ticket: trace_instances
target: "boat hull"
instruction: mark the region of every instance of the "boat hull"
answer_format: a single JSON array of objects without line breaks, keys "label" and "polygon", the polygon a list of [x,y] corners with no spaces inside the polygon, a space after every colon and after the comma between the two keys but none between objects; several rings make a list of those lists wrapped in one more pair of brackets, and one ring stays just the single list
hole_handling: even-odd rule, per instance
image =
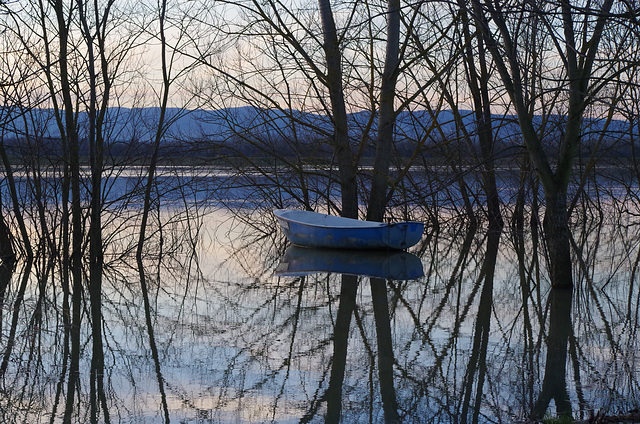
[{"label": "boat hull", "polygon": [[306,211],[280,209],[273,211],[283,231],[290,242],[298,246],[322,248],[349,249],[386,249],[403,250],[415,245],[421,239],[424,228],[424,223],[414,221],[393,223],[383,223],[345,218],[329,215]]}]

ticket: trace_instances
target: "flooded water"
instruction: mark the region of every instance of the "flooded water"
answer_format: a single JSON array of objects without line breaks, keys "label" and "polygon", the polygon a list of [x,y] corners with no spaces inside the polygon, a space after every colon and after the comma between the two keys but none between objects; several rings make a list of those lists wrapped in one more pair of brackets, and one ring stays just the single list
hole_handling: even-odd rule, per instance
[{"label": "flooded water", "polygon": [[[629,218],[623,227],[619,215],[590,231],[586,225],[575,231],[576,290],[552,290],[546,276],[546,258],[530,234],[519,238],[507,228],[498,235],[457,222],[435,228],[428,225],[421,243],[405,253],[341,253],[290,248],[271,216],[208,208],[187,219],[165,212],[159,215],[164,224],[149,244],[142,275],[130,248],[126,229],[118,233],[108,228],[125,228],[126,218],[110,220],[104,234],[121,234],[109,240],[103,285],[104,395],[99,421],[121,423],[422,423],[521,422],[562,413],[586,420],[591,414],[624,415],[640,407],[639,264],[640,228]],[[65,330],[65,306],[60,271],[42,256],[30,264],[19,262],[13,272],[2,275],[0,392],[0,423],[62,422],[65,409],[64,391],[68,376],[69,333]],[[97,352],[91,348],[91,317],[87,305],[80,330],[81,364],[72,422],[90,422],[91,364]]]}]

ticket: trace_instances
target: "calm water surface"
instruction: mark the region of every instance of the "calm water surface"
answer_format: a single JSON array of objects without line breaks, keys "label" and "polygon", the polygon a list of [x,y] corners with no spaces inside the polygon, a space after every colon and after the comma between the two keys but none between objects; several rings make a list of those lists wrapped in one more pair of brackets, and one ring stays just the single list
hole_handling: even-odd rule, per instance
[{"label": "calm water surface", "polygon": [[[593,411],[620,415],[640,406],[640,350],[638,330],[638,228],[610,225],[576,240],[577,248],[584,247],[576,268],[576,290],[552,291],[546,278],[544,255],[535,253],[530,235],[522,239],[524,249],[518,249],[517,238],[505,229],[498,239],[481,228],[473,230],[462,224],[427,230],[421,243],[403,256],[363,254],[352,257],[289,248],[269,216],[243,220],[221,210],[208,211],[194,222],[176,221],[165,227],[162,245],[151,246],[144,265],[150,303],[146,309],[135,260],[121,253],[127,239],[115,240],[107,253],[103,291],[105,378],[110,421],[128,423],[301,423],[305,422],[386,423],[518,422],[568,411],[576,418],[587,418]],[[27,270],[22,262],[4,282],[0,335],[4,349],[1,379],[0,422],[60,422],[63,408],[55,392],[65,373],[59,274],[48,272],[41,258]],[[76,422],[89,422],[90,317],[87,310],[82,329],[83,352]]]}]

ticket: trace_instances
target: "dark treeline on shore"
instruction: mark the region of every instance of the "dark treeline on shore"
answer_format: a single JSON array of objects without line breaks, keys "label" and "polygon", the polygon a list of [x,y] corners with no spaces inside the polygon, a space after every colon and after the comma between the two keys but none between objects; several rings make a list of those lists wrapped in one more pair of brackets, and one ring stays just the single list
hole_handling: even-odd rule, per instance
[{"label": "dark treeline on shore", "polygon": [[[173,159],[175,163],[193,163],[193,159],[200,158],[202,164],[210,164],[213,159],[223,159],[216,164],[223,165],[225,159],[246,157],[263,158],[292,157],[299,156],[310,164],[317,160],[324,162],[330,161],[334,154],[330,144],[331,122],[329,117],[295,111],[266,110],[244,107],[231,110],[168,110],[168,114],[176,114],[176,120],[164,135],[159,146],[161,160]],[[394,157],[406,158],[437,159],[439,164],[443,164],[452,145],[465,163],[473,163],[478,145],[478,138],[472,138],[471,143],[460,136],[452,110],[442,110],[435,116],[425,111],[401,112],[396,119],[393,150]],[[63,144],[57,128],[51,126],[55,112],[46,108],[30,111],[30,124],[6,125],[3,144],[8,156],[21,163],[30,156],[41,156],[63,162]],[[111,108],[110,113],[116,117],[105,125],[106,135],[103,148],[105,160],[141,158],[150,157],[153,152],[153,145],[141,127],[141,123],[157,120],[160,111],[156,108],[133,110],[125,108]],[[638,131],[633,122],[617,119],[610,122],[584,119],[585,128],[577,156],[587,160],[596,154],[599,164],[609,164],[616,159],[635,160],[638,147],[634,136]],[[511,162],[523,155],[524,148],[516,117],[512,115],[493,116],[493,159]],[[351,141],[366,139],[360,157],[368,161],[375,156],[374,146],[376,130],[375,120],[368,111],[349,115]],[[538,130],[546,132],[545,152],[551,157],[557,156],[562,134],[563,116],[549,116],[545,122],[542,117],[534,117]],[[79,135],[79,154],[83,163],[89,163],[91,151],[87,135],[83,130]],[[418,146],[425,127],[437,125],[440,130]],[[473,112],[459,111],[460,117],[466,126],[473,128]],[[33,137],[26,128],[43,135]],[[86,114],[80,114],[78,120],[86,121]],[[36,122],[49,122],[44,127]]]}]

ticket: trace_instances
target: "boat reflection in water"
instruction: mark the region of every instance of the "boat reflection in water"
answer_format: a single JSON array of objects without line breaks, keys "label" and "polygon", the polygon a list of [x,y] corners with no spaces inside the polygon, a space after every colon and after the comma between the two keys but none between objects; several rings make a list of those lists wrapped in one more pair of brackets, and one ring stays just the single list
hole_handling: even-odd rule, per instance
[{"label": "boat reflection in water", "polygon": [[405,280],[416,279],[424,276],[423,266],[419,257],[406,251],[383,251],[307,248],[295,246],[289,246],[276,269],[275,274],[281,276],[296,276],[324,272],[364,276],[396,280]]}]

